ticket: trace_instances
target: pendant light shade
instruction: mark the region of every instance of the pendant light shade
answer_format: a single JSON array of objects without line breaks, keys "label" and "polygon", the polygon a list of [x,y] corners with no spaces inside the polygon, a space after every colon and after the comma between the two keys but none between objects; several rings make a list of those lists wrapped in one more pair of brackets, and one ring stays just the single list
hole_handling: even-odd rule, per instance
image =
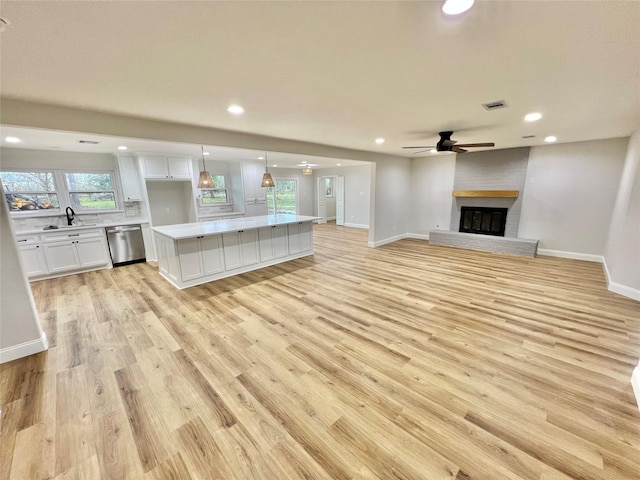
[{"label": "pendant light shade", "polygon": [[310,175],[314,172],[313,171],[307,163],[307,166],[302,169],[302,174],[305,175]]},{"label": "pendant light shade", "polygon": [[275,185],[274,181],[271,175],[268,171],[267,155],[265,151],[265,172],[263,175],[262,181],[261,183],[261,187],[266,187],[264,188],[272,187]]},{"label": "pendant light shade", "polygon": [[212,178],[211,174],[205,169],[204,150],[203,146],[201,146],[202,152],[202,169],[199,174],[199,176],[197,188],[216,188]]}]

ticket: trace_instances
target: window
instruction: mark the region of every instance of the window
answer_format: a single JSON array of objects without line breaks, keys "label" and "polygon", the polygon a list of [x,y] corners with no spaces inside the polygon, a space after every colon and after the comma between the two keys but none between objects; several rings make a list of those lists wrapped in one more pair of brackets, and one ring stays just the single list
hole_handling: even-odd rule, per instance
[{"label": "window", "polygon": [[328,197],[334,197],[333,178],[331,177],[327,177],[323,180],[325,180],[325,196]]},{"label": "window", "polygon": [[291,214],[295,215],[297,212],[297,180],[293,179],[274,179],[275,186],[267,189],[267,214]]},{"label": "window", "polygon": [[208,206],[231,203],[226,179],[226,175],[211,175],[216,188],[208,189],[200,189],[201,196],[200,197],[202,206]]},{"label": "window", "polygon": [[117,205],[113,179],[111,173],[107,172],[93,173],[79,173],[65,172],[64,176],[70,200],[70,206],[75,210],[111,210],[116,209]]},{"label": "window", "polygon": [[11,211],[22,211],[51,210],[60,209],[53,171],[48,171],[34,172],[2,171],[0,175],[2,179],[2,185],[5,193],[5,197]]},{"label": "window", "polygon": [[114,183],[115,173],[111,171],[93,172],[78,172],[57,170],[43,171],[16,171],[0,171],[5,198],[13,214],[21,216],[56,214],[70,205],[77,212],[90,212],[111,211],[117,209],[118,203]]}]

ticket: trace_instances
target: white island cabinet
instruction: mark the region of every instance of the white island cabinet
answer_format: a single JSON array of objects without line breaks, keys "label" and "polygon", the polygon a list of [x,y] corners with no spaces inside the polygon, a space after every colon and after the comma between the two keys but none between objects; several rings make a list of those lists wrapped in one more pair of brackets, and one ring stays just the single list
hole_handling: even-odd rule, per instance
[{"label": "white island cabinet", "polygon": [[155,232],[158,254],[159,271],[162,276],[179,289],[193,286],[313,254],[313,232],[312,223],[317,217],[293,215],[268,215],[262,216],[156,227],[151,229]]}]

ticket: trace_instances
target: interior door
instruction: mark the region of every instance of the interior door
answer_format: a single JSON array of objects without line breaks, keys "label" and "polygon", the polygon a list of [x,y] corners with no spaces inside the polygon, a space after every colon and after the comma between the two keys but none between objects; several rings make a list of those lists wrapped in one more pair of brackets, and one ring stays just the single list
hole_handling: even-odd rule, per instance
[{"label": "interior door", "polygon": [[344,205],[345,187],[344,176],[337,176],[335,182],[336,209],[336,225],[344,225]]},{"label": "interior door", "polygon": [[327,223],[326,195],[325,185],[325,181],[324,177],[317,177],[317,216],[320,217],[318,221],[319,224],[323,224]]}]

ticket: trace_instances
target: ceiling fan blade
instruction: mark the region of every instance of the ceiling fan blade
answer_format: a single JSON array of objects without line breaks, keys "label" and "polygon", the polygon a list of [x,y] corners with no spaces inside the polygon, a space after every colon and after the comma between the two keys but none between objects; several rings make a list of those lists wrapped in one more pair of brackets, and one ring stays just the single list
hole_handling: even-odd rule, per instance
[{"label": "ceiling fan blade", "polygon": [[448,139],[442,141],[442,146],[448,147],[452,146],[457,143],[457,141]]},{"label": "ceiling fan blade", "polygon": [[458,147],[494,147],[496,143],[490,142],[487,143],[475,143],[463,144],[459,144]]},{"label": "ceiling fan blade", "polygon": [[412,153],[417,154],[418,154],[432,150],[429,148],[427,149],[415,152]]},{"label": "ceiling fan blade", "polygon": [[410,149],[425,148],[429,149],[430,148],[437,148],[434,146],[404,146],[401,148],[406,149]]},{"label": "ceiling fan blade", "polygon": [[468,151],[468,150],[461,148],[457,146],[453,146],[451,149],[451,151],[458,153],[464,153]]}]

